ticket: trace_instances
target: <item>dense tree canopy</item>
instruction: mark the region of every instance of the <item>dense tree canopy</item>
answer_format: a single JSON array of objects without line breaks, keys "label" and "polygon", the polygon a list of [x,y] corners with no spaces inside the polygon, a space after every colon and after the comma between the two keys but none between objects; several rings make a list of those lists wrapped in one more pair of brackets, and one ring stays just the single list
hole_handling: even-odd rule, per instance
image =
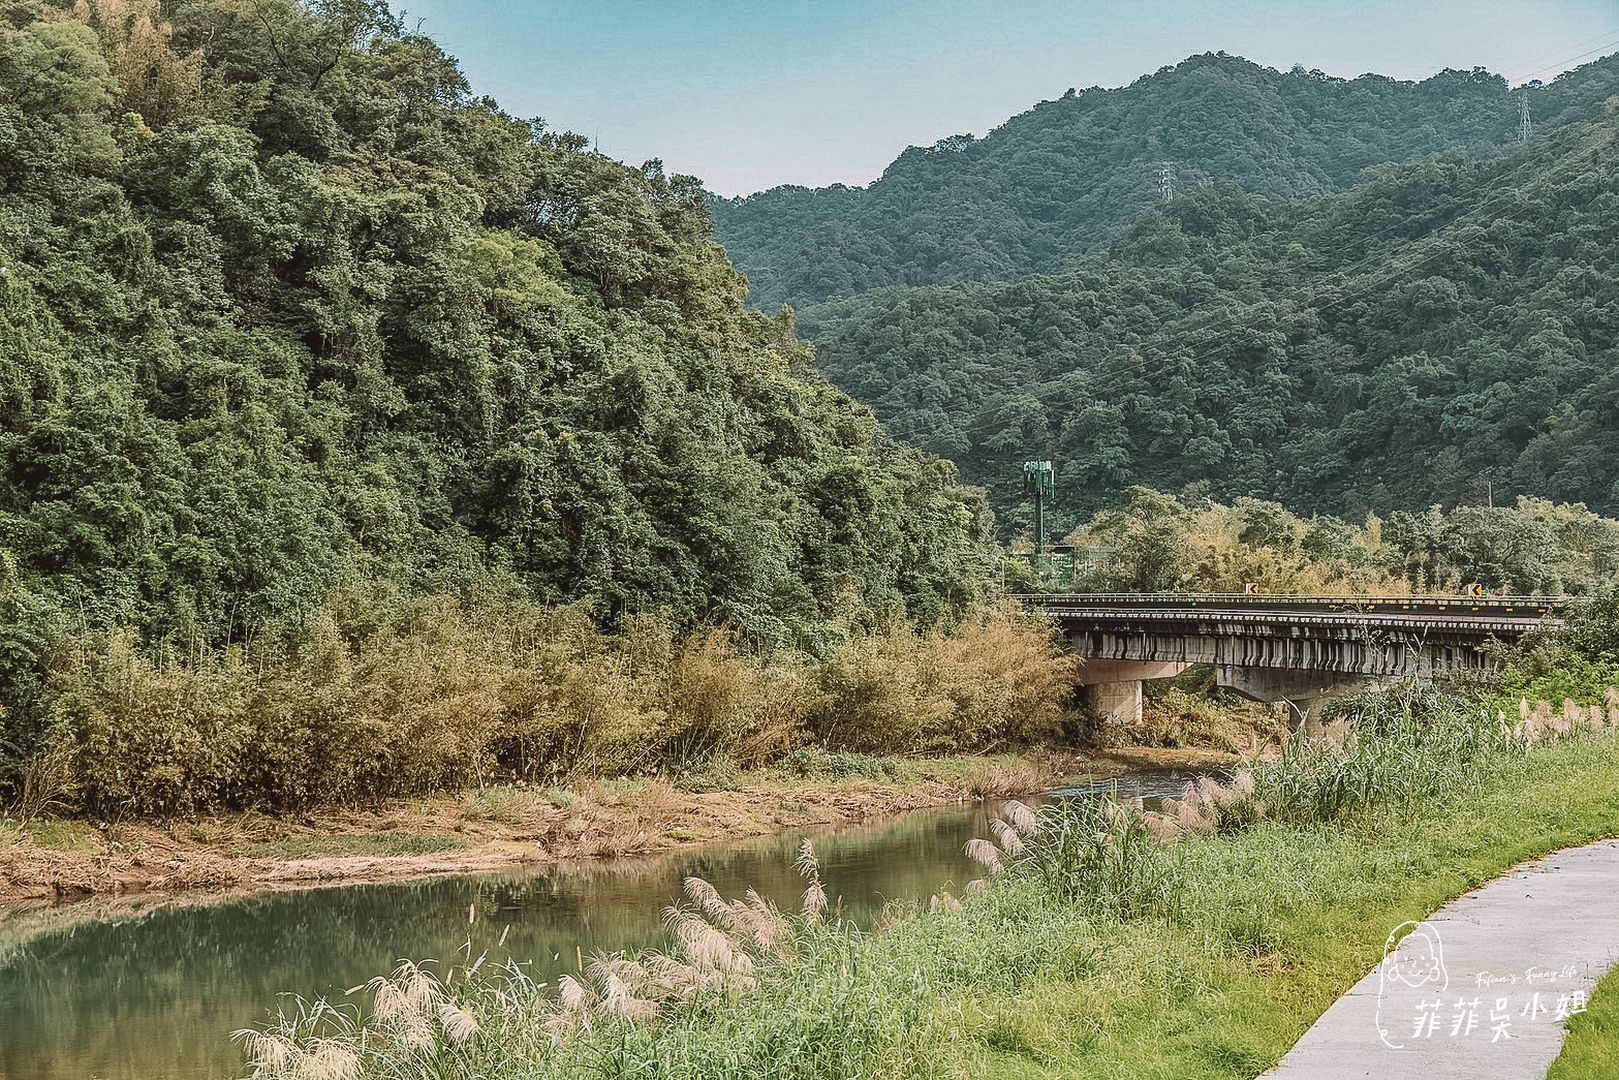
[{"label": "dense tree canopy", "polygon": [[1464,503],[1507,505],[1525,495],[1619,511],[1619,192],[1616,106],[1597,104],[1594,117],[1517,146],[1375,169],[1349,192],[1287,203],[1221,184],[1184,193],[1094,256],[1059,274],[991,284],[885,290],[816,308],[819,366],[839,385],[873,406],[895,436],[956,459],[967,478],[984,484],[1012,531],[1024,527],[1016,465],[1046,455],[1058,462],[1058,527],[1072,526],[1134,484],[1229,499],[1245,496],[1278,500],[1293,510],[1360,515]]},{"label": "dense tree canopy", "polygon": [[[1392,162],[1411,162],[1453,150],[1503,145],[1517,138],[1520,93],[1486,70],[1446,71],[1417,83],[1368,74],[1349,81],[1300,68],[1284,73],[1224,54],[1205,54],[1113,90],[1094,88],[1041,103],[979,139],[959,134],[927,148],[910,147],[869,187],[777,188],[747,198],[715,201],[718,237],[749,280],[751,303],[770,310],[785,302],[799,308],[888,286],[1001,280],[1060,270],[1076,257],[1098,250],[1161,201],[1161,169],[1168,168],[1177,193],[1222,183],[1278,201],[1346,190],[1369,168]],[[1536,129],[1544,133],[1588,115],[1589,105],[1619,90],[1619,63],[1610,59],[1526,88]]]},{"label": "dense tree canopy", "polygon": [[373,0],[0,0],[0,700],[16,722],[54,634],[117,624],[210,646],[306,619],[343,580],[385,581],[400,593],[461,588],[494,573],[539,601],[593,597],[603,620],[661,608],[683,623],[725,622],[755,641],[816,647],[833,620],[896,604],[926,623],[971,604],[985,575],[983,496],[958,486],[953,466],[890,441],[867,411],[808,371],[790,320],[745,311],[742,280],[712,240],[708,203],[697,180],[604,159],[578,138],[514,119],[472,95],[455,62]]},{"label": "dense tree canopy", "polygon": [[1358,524],[1330,515],[1297,516],[1275,502],[1242,497],[1225,506],[1198,494],[1181,498],[1136,486],[1115,506],[1099,512],[1068,538],[1091,549],[1092,557],[1076,567],[1048,557],[1044,566],[1025,556],[1012,564],[1032,587],[1114,590],[1235,592],[1252,583],[1266,593],[1372,595],[1459,591],[1465,583],[1477,582],[1493,592],[1524,594],[1592,594],[1611,584],[1619,567],[1619,521],[1595,514],[1585,507],[1523,497],[1510,506],[1461,506],[1447,512],[1436,506],[1417,513],[1396,510],[1385,519],[1373,515]]}]

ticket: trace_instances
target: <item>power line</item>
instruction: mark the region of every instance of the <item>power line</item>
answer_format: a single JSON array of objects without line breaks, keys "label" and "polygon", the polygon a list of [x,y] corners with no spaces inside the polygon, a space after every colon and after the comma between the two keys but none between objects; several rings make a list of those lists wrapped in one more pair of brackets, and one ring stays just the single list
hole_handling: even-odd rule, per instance
[{"label": "power line", "polygon": [[[1400,256],[1396,256],[1388,274],[1315,310],[1320,313],[1367,295],[1405,273],[1445,253],[1441,250],[1428,254],[1418,254],[1407,262],[1399,262]],[[1489,207],[1487,202],[1409,242],[1414,245],[1424,243],[1469,221]],[[1568,159],[1556,170],[1541,177],[1542,184],[1595,156],[1602,150],[1611,148],[1619,134],[1616,129],[1602,146],[1592,146],[1578,159]],[[1369,254],[1350,267],[1334,272],[1341,276],[1348,274],[1353,268],[1376,259],[1377,254]],[[1501,193],[1502,198],[1541,186],[1533,184]],[[1513,173],[1538,164],[1531,159]],[[1201,331],[1209,327],[1193,328]],[[1500,220],[1499,215],[1489,220]]]},{"label": "power line", "polygon": [[[1598,42],[1613,37],[1619,36],[1619,27],[1611,27],[1582,40],[1569,44],[1567,48],[1582,49],[1594,42]],[[1531,64],[1538,64],[1545,60],[1547,66],[1531,70],[1528,74],[1533,74],[1557,66],[1566,61],[1567,57],[1554,59],[1547,55],[1524,62]],[[1586,55],[1580,52],[1579,56]]]},{"label": "power line", "polygon": [[[1611,30],[1579,42],[1576,46],[1601,38],[1613,37],[1614,40],[1582,53],[1560,59],[1528,73],[1532,75],[1619,44],[1619,30]],[[1516,167],[1495,177],[1492,182],[1498,186],[1504,181],[1535,167],[1538,163],[1532,158],[1527,158]],[[1487,205],[1482,205],[1439,227],[1435,231],[1413,240],[1414,243],[1429,239],[1441,229],[1451,228],[1485,209]],[[1406,227],[1405,222],[1397,222],[1392,225],[1362,238],[1362,242],[1367,244]],[[1360,266],[1377,258],[1377,253],[1370,253],[1354,263],[1335,272],[1343,276],[1351,273]],[[1161,177],[1165,175],[1170,167],[1166,162],[1161,168]],[[1194,331],[1209,327],[1195,327]]]},{"label": "power line", "polygon": [[[1174,337],[1167,339],[1148,339],[1137,344],[1144,347],[1149,345],[1170,346],[1191,340],[1191,336],[1234,323],[1240,316],[1228,315],[1223,317],[1179,330]],[[1442,231],[1461,225],[1489,208],[1488,201],[1437,227],[1431,232],[1410,241],[1413,245],[1431,239]],[[1331,272],[1342,277],[1351,276],[1368,264],[1386,259],[1386,255],[1379,251],[1370,251],[1359,259]],[[1496,186],[1538,166],[1539,162],[1533,158],[1527,158],[1517,166],[1496,176],[1492,182]],[[1361,238],[1362,242],[1367,245],[1390,234],[1407,228],[1409,223],[1401,221]],[[1341,298],[1322,311],[1364,294],[1381,282],[1374,282],[1371,287]],[[1393,268],[1397,274],[1408,268],[1397,265]],[[1420,257],[1413,265],[1418,265],[1432,256]]]},{"label": "power line", "polygon": [[1579,47],[1602,38],[1603,42],[1595,47],[1579,53],[1558,58],[1542,66],[1525,72],[1516,79],[1521,85],[1532,81],[1533,76],[1556,69],[1561,69],[1575,61],[1604,52],[1605,50],[1619,46],[1619,28],[1614,28],[1577,43],[1573,47]]},{"label": "power line", "polygon": [[[1388,267],[1388,273],[1313,310],[1320,314],[1366,295],[1403,273],[1433,259],[1443,252],[1395,257]],[[1169,338],[1149,339],[1136,343],[1138,348],[1150,348],[1163,352],[1180,345],[1189,344],[1211,332],[1234,324],[1244,317],[1241,312],[1208,319],[1195,326],[1182,328]],[[1155,365],[1150,357],[1139,364],[1092,368],[1082,372],[1090,381],[1128,374],[1150,375]],[[1471,220],[1491,207],[1487,202],[1410,242],[1416,244],[1430,240]],[[1380,252],[1372,252],[1353,263],[1334,272],[1338,277],[1350,276],[1367,264],[1387,258]],[[996,425],[990,423],[961,430],[964,435],[977,434]],[[1542,179],[1550,180],[1576,163],[1570,161]],[[1511,176],[1537,164],[1531,160],[1502,176]],[[1173,361],[1171,357],[1163,356],[1155,366],[1163,366]],[[1184,359],[1193,360],[1207,354],[1199,351]],[[1386,229],[1366,239],[1372,240],[1393,230]],[[1591,153],[1601,149],[1593,146]]]},{"label": "power line", "polygon": [[[1303,303],[1296,303],[1292,314],[1296,316],[1307,310],[1312,314],[1319,316],[1372,294],[1402,276],[1447,253],[1443,248],[1432,252],[1411,254],[1395,257],[1386,268],[1385,273],[1320,305],[1313,305],[1307,297]],[[1162,350],[1194,343],[1194,336],[1205,339],[1210,332],[1236,324],[1244,318],[1240,312],[1219,320],[1188,328],[1167,341],[1144,341],[1141,347]],[[1487,208],[1486,204],[1456,219],[1415,240],[1411,244],[1422,244],[1471,221],[1474,216]],[[1129,373],[1134,365],[1111,371],[1103,369],[1085,373],[1091,380]],[[1147,361],[1141,365],[1141,376],[1146,377],[1156,368],[1166,367],[1172,360],[1166,355],[1155,365]],[[1190,363],[1209,355],[1209,349],[1196,349],[1189,355],[1179,359]],[[1559,175],[1579,162],[1569,161],[1559,171],[1547,175],[1546,180]],[[1591,157],[1614,142],[1611,137],[1605,147],[1593,147],[1584,157]],[[1360,262],[1371,262],[1377,255],[1369,255]],[[1347,276],[1350,270],[1339,270],[1338,276]]]}]

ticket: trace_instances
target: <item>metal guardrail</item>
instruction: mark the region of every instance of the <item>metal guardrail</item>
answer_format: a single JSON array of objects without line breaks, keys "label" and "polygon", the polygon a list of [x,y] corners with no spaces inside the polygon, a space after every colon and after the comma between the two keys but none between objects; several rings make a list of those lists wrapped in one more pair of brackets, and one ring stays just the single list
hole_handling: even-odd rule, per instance
[{"label": "metal guardrail", "polygon": [[1315,596],[1237,593],[1148,594],[1142,593],[1023,593],[1012,598],[1032,606],[1130,611],[1216,611],[1296,613],[1395,614],[1441,614],[1463,618],[1474,613],[1487,617],[1560,619],[1572,604],[1567,598],[1515,596]]},{"label": "metal guardrail", "polygon": [[1405,596],[1400,597],[1288,596],[1253,594],[1092,594],[1054,593],[1018,595],[1025,605],[1063,621],[1145,630],[1149,627],[1169,629],[1189,623],[1215,624],[1239,632],[1241,627],[1317,627],[1332,634],[1353,627],[1397,632],[1430,633],[1513,640],[1542,627],[1564,625],[1570,604],[1565,600],[1541,597]]}]

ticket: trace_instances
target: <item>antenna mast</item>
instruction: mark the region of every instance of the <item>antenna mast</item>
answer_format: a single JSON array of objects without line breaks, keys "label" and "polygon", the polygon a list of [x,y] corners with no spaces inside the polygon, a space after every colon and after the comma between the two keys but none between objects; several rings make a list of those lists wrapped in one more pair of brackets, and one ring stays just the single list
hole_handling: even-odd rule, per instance
[{"label": "antenna mast", "polygon": [[1053,464],[1049,459],[1024,462],[1024,493],[1033,497],[1035,508],[1036,555],[1035,570],[1043,580],[1047,569],[1046,552],[1045,504],[1054,498],[1054,488],[1055,473]]}]

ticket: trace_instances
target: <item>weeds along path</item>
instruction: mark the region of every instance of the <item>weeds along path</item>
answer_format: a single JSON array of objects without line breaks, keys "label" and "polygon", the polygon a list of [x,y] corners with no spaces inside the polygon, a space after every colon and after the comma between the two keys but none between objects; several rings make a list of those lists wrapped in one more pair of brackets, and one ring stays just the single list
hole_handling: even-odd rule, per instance
[{"label": "weeds along path", "polygon": [[1568,1018],[1582,1010],[1597,982],[1619,959],[1619,840],[1607,840],[1548,855],[1451,902],[1422,922],[1401,928],[1410,933],[1387,950],[1384,961],[1327,1010],[1268,1077],[1278,1080],[1351,1080],[1355,1078],[1430,1080],[1541,1080],[1563,1046]]}]

